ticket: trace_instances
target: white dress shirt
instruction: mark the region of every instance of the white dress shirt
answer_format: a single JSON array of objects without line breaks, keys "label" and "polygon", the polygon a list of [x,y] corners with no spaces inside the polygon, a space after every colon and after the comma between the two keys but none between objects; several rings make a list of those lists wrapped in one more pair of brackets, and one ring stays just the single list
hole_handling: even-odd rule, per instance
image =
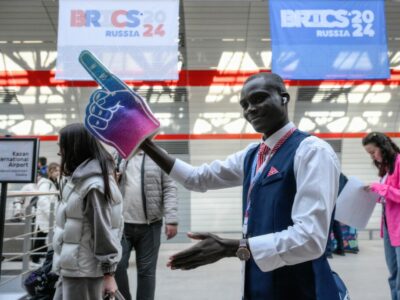
[{"label": "white dress shirt", "polygon": [[[283,231],[249,238],[249,244],[252,255],[259,268],[265,272],[271,271],[286,265],[292,265],[315,259],[321,256],[325,250],[331,218],[338,192],[340,169],[338,158],[328,143],[311,135],[303,140],[296,151],[294,159],[294,172],[297,190],[293,204],[291,216],[294,224]],[[210,163],[195,167],[177,159],[169,175],[189,190],[204,192],[210,189],[219,189],[242,185],[244,176],[244,159],[247,152],[259,144],[253,143],[243,150],[229,156],[223,161],[217,160]],[[294,127],[294,123],[289,123],[264,141],[272,149],[282,136]]]}]

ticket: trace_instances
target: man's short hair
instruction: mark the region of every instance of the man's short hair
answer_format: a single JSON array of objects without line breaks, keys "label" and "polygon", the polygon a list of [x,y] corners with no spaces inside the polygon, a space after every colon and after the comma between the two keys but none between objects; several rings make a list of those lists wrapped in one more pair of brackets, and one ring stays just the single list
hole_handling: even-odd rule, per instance
[{"label": "man's short hair", "polygon": [[260,72],[260,73],[255,74],[247,78],[244,84],[248,83],[248,82],[257,78],[263,78],[268,82],[270,86],[275,86],[277,90],[278,90],[280,94],[285,93],[287,93],[286,87],[282,77],[275,73],[264,72]]},{"label": "man's short hair", "polygon": [[38,160],[41,165],[44,166],[47,164],[47,158],[45,157],[39,157]]}]

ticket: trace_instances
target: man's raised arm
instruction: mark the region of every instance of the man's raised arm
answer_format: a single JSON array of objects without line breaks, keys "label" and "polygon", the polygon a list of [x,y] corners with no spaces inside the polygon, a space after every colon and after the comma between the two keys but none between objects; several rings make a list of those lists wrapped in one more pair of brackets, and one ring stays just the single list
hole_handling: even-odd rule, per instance
[{"label": "man's raised arm", "polygon": [[156,164],[168,174],[170,174],[176,159],[175,158],[171,156],[159,146],[155,144],[152,140],[148,139],[147,139],[143,141],[143,142],[140,146],[140,147]]}]

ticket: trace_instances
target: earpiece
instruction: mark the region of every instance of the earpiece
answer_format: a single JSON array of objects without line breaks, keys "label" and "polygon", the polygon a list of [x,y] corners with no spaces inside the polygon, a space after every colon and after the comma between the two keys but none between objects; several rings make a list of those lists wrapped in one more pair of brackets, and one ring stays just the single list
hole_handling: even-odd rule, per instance
[{"label": "earpiece", "polygon": [[286,104],[288,101],[287,97],[283,96],[282,99],[282,104]]}]

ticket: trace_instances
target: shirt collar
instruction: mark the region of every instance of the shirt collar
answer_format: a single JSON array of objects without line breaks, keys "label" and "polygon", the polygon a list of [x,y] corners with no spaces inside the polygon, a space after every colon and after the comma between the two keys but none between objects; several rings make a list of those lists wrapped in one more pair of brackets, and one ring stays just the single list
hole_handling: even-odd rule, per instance
[{"label": "shirt collar", "polygon": [[274,147],[281,138],[288,132],[293,128],[295,128],[295,127],[294,123],[290,122],[283,127],[270,136],[265,140],[261,141],[263,142],[271,149],[275,148]]}]

